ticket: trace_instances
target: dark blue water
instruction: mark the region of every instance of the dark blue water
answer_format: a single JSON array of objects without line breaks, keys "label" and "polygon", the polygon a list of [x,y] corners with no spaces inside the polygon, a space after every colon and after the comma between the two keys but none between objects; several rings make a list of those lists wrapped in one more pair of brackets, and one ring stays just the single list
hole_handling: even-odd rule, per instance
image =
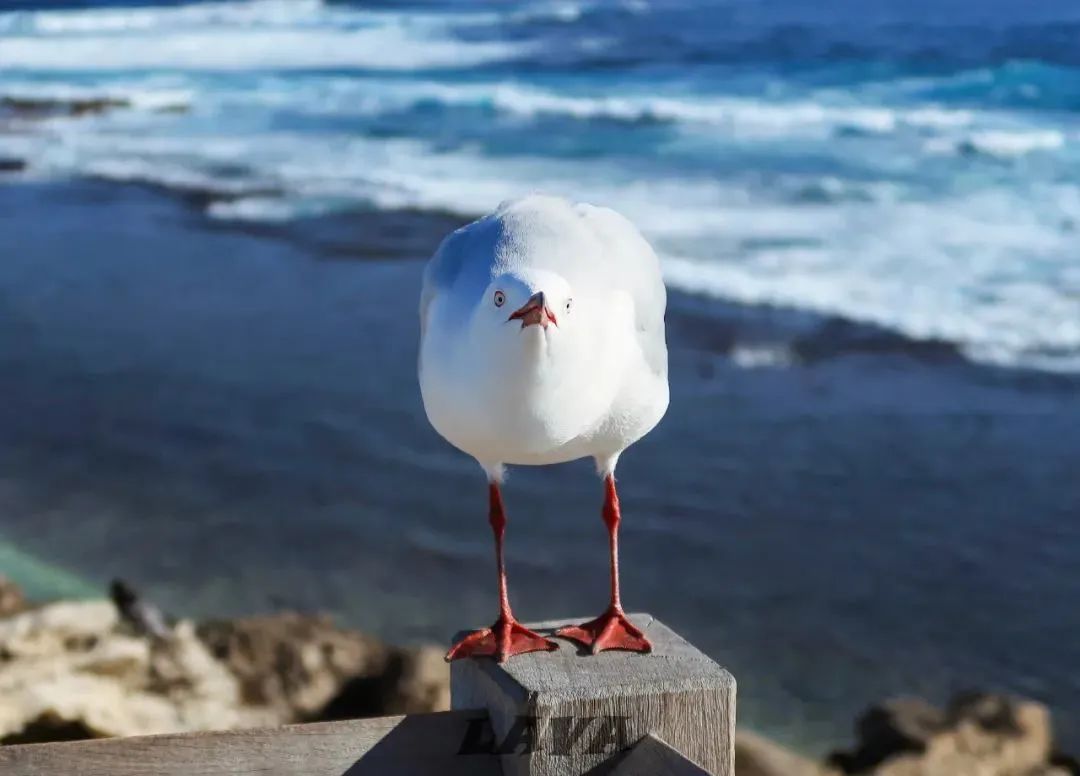
[{"label": "dark blue water", "polygon": [[[615,206],[633,218],[659,249],[671,292],[672,408],[666,421],[622,461],[626,599],[657,614],[733,669],[740,681],[740,719],[812,750],[842,739],[859,707],[892,692],[943,694],[969,685],[1009,689],[1050,702],[1066,740],[1076,743],[1080,514],[1080,188],[1080,64],[1075,44],[1080,12],[1072,3],[542,3],[267,3],[84,4],[0,13],[0,101],[0,157],[26,160],[27,170],[0,178],[0,565],[42,593],[94,588],[124,574],[180,613],[238,612],[281,605],[327,609],[394,639],[444,639],[464,624],[490,620],[493,596],[482,477],[426,426],[415,384],[416,299],[422,262],[446,231],[508,196],[539,188]],[[586,465],[513,472],[508,489],[512,595],[526,619],[590,613],[606,590],[598,485]],[[72,116],[65,104],[108,95],[125,106]]]}]

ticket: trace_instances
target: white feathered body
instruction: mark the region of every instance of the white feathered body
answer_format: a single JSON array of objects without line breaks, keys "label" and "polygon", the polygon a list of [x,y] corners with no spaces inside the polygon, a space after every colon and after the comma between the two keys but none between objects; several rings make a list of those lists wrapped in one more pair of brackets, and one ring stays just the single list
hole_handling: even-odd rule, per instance
[{"label": "white feathered body", "polygon": [[[613,211],[551,197],[533,196],[502,205],[492,214],[450,234],[427,266],[421,303],[420,385],[427,417],[442,436],[493,472],[504,464],[546,465],[591,456],[610,471],[621,452],[657,425],[668,405],[667,355],[664,334],[665,292],[656,255],[632,224]],[[538,291],[544,292],[558,325],[523,327],[506,316]],[[491,299],[497,291],[507,300],[499,307]]]}]

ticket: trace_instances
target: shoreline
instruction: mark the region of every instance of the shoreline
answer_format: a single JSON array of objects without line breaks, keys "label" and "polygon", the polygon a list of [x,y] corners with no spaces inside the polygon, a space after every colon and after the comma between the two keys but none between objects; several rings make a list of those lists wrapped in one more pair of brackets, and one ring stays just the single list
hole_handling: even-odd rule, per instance
[{"label": "shoreline", "polygon": [[[918,338],[875,323],[809,309],[769,303],[748,303],[670,287],[668,293],[690,301],[671,323],[696,345],[727,359],[742,369],[809,367],[826,360],[849,356],[898,357],[931,367],[959,368],[978,379],[994,383],[1019,383],[1029,388],[1080,389],[1080,372],[1046,370],[1019,364],[997,364],[971,359],[957,342],[936,338]],[[23,160],[11,158],[12,170],[0,170],[0,186],[82,187],[128,190],[165,198],[183,205],[189,212],[195,229],[286,242],[322,260],[375,262],[426,260],[438,245],[438,237],[484,214],[466,216],[445,210],[408,207],[397,209],[355,208],[277,221],[213,218],[208,211],[214,204],[231,202],[231,196],[214,188],[172,185],[152,180],[118,180],[90,175],[72,178],[34,177]],[[707,323],[712,330],[703,333],[700,324]]]},{"label": "shoreline", "polygon": [[[121,581],[112,581],[110,599],[35,601],[25,599],[19,587],[0,576],[0,690],[9,702],[0,718],[0,746],[111,737],[266,727],[299,723],[441,711],[450,707],[449,671],[437,647],[399,648],[336,625],[329,616],[285,611],[200,622],[173,618]],[[1049,715],[1041,704],[1000,695],[970,692],[956,696],[943,710],[912,697],[879,702],[862,713],[856,723],[857,744],[849,750],[836,749],[821,761],[800,755],[759,734],[737,729],[734,754],[739,776],[821,776],[915,774],[1025,773],[1034,776],[1080,775],[1080,762],[1055,749]]]}]

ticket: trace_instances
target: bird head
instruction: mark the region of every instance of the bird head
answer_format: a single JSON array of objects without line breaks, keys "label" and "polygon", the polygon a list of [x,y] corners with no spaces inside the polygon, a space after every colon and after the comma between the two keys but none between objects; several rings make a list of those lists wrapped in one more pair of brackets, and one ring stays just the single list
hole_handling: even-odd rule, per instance
[{"label": "bird head", "polygon": [[496,276],[488,286],[482,305],[488,307],[485,317],[501,328],[532,333],[538,332],[550,334],[554,330],[563,330],[569,326],[573,305],[573,300],[570,285],[562,276],[550,272],[533,271],[525,273],[504,273]]}]

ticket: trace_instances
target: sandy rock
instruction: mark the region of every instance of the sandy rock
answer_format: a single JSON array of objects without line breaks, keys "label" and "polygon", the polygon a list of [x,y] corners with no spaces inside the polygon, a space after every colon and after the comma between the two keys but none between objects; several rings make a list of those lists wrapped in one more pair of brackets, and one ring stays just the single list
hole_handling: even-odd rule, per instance
[{"label": "sandy rock", "polygon": [[0,744],[274,725],[316,719],[430,711],[449,707],[449,676],[438,649],[396,649],[363,634],[339,628],[328,617],[290,613],[195,625],[185,620],[170,626],[163,617],[154,617],[155,627],[147,629],[135,609],[150,611],[153,605],[132,598],[122,616],[110,601],[61,602],[0,618]]},{"label": "sandy rock", "polygon": [[104,736],[134,735],[259,725],[275,721],[265,710],[241,705],[238,680],[197,640],[192,625],[182,622],[166,641],[155,642],[124,632],[114,607],[107,601],[61,602],[0,620],[0,698],[0,741],[8,743]]},{"label": "sandy rock", "polygon": [[735,769],[737,776],[820,776],[822,770],[817,764],[796,754],[780,745],[761,736],[745,731],[736,730],[735,743]]},{"label": "sandy rock", "polygon": [[[26,608],[26,602],[21,588],[13,582],[4,576],[0,574],[0,618],[14,614]],[[4,172],[4,159],[0,157],[0,172]]]},{"label": "sandy rock", "polygon": [[836,773],[888,776],[1047,776],[1056,770],[1050,763],[1052,736],[1049,711],[1041,704],[988,694],[967,694],[954,699],[943,712],[922,701],[903,699],[873,707],[860,718],[857,728],[859,743],[854,751],[834,754],[829,761]]},{"label": "sandy rock", "polygon": [[284,721],[341,718],[444,709],[449,705],[448,672],[440,656],[437,665],[431,650],[409,650],[390,647],[371,637],[336,626],[329,617],[285,612],[272,615],[206,623],[199,627],[198,634],[216,658],[224,663],[239,679],[244,703],[264,705],[276,710]]},{"label": "sandy rock", "polygon": [[449,669],[444,658],[445,649],[428,646],[412,650],[405,650],[402,671],[387,699],[388,713],[416,713],[450,709]]},{"label": "sandy rock", "polygon": [[8,660],[66,653],[69,649],[76,654],[84,652],[96,645],[102,636],[112,632],[117,624],[118,618],[114,607],[108,601],[90,601],[86,602],[60,602],[38,608],[0,621],[0,655]]}]

